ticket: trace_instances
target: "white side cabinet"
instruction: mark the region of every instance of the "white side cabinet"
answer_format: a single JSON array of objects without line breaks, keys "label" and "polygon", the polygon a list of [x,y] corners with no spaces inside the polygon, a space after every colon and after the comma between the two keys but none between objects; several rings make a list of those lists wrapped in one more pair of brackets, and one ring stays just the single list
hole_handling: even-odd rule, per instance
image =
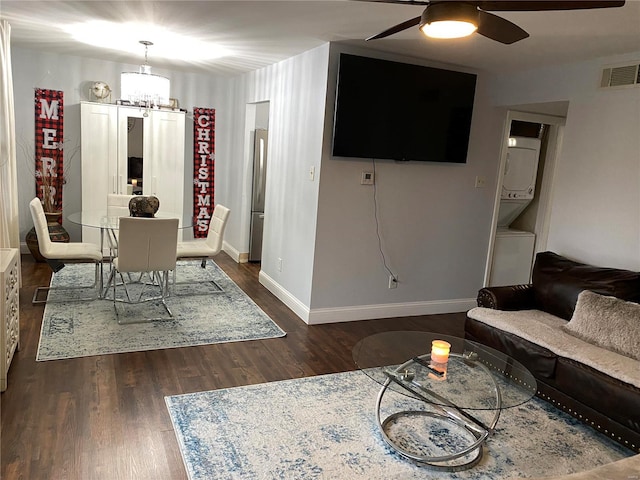
[{"label": "white side cabinet", "polygon": [[[87,102],[81,102],[82,210],[106,211],[107,194],[126,194],[134,182],[137,194],[154,195],[160,199],[160,211],[182,214],[184,206],[185,134],[185,113],[180,111],[161,110]],[[99,228],[83,227],[83,241],[100,244]]]},{"label": "white side cabinet", "polygon": [[0,300],[0,313],[2,320],[2,327],[0,333],[1,350],[0,354],[2,358],[0,365],[0,391],[5,391],[7,387],[7,374],[14,354],[19,345],[19,336],[20,332],[19,321],[19,249],[0,249],[0,284],[2,287],[2,296]]}]

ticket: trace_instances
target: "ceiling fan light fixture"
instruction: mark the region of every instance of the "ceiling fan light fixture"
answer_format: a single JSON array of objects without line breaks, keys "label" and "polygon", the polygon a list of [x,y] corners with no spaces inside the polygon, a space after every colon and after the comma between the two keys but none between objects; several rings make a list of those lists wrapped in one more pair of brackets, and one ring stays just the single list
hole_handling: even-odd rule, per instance
[{"label": "ceiling fan light fixture", "polygon": [[423,12],[419,28],[427,36],[433,38],[459,38],[471,35],[478,29],[478,9],[473,5],[462,3],[448,3],[434,3],[428,6]]}]

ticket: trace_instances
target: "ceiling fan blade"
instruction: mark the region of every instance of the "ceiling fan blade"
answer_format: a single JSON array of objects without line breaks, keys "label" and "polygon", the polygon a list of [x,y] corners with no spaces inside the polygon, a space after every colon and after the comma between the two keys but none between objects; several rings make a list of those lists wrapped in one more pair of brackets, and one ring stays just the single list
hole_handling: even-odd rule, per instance
[{"label": "ceiling fan blade", "polygon": [[420,23],[421,15],[394,26],[380,33],[367,38],[366,37],[366,41],[383,38],[394,34],[417,25]]},{"label": "ceiling fan blade", "polygon": [[481,10],[479,12],[478,33],[486,37],[504,44],[511,44],[529,37],[527,32],[515,24],[503,18]]},{"label": "ceiling fan blade", "polygon": [[626,2],[623,0],[528,0],[519,0],[489,1],[480,0],[470,2],[484,10],[491,11],[538,11],[590,9],[622,7]]}]

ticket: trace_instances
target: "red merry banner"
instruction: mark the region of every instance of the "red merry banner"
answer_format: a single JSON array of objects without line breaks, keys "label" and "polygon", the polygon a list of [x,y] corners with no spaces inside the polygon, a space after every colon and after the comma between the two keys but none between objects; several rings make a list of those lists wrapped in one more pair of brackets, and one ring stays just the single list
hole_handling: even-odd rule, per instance
[{"label": "red merry banner", "polygon": [[56,212],[62,210],[63,171],[63,153],[64,138],[63,127],[64,123],[63,118],[64,105],[63,100],[63,92],[43,89],[35,89],[35,162],[36,194],[43,202],[45,212]]},{"label": "red merry banner", "polygon": [[194,151],[193,208],[194,238],[202,238],[207,236],[210,220],[214,209],[215,177],[215,109],[194,107],[193,111],[194,125],[194,137],[193,141]]}]

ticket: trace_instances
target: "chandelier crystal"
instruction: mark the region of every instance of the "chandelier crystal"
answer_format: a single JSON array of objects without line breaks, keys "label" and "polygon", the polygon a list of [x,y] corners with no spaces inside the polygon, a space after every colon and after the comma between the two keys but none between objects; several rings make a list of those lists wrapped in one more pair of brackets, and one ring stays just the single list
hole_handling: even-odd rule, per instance
[{"label": "chandelier crystal", "polygon": [[121,99],[131,102],[136,105],[153,106],[169,105],[170,89],[170,80],[166,77],[156,75],[151,73],[151,67],[148,63],[148,49],[153,43],[142,39],[139,43],[145,45],[145,63],[140,66],[139,72],[122,72],[121,77]]}]

